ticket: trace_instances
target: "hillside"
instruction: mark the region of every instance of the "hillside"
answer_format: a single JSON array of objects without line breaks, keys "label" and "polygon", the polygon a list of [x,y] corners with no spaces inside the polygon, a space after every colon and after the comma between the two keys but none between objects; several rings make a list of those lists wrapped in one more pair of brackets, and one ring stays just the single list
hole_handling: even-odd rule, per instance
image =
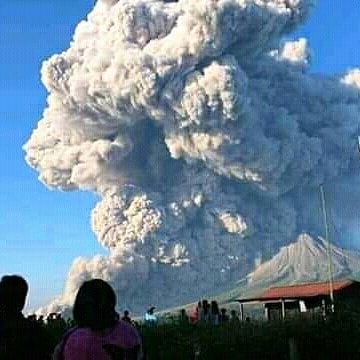
[{"label": "hillside", "polygon": [[[241,297],[250,297],[259,293],[264,289],[273,286],[306,282],[314,282],[327,280],[329,275],[329,263],[327,253],[327,242],[321,237],[315,238],[307,234],[301,234],[294,243],[281,248],[279,252],[272,258],[259,266],[245,278],[239,281],[237,286],[232,290],[215,297],[221,302],[226,302]],[[354,251],[346,250],[331,244],[331,256],[334,279],[341,278],[357,277],[360,272],[360,254]]]}]

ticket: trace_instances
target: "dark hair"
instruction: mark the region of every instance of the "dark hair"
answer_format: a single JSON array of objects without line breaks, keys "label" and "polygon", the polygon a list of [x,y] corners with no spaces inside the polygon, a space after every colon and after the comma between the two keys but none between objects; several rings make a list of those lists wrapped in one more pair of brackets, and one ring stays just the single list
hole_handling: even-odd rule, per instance
[{"label": "dark hair", "polygon": [[86,327],[95,330],[103,330],[114,325],[118,318],[118,315],[115,310],[116,302],[116,294],[110,285],[106,282],[100,279],[92,279],[94,280],[87,281],[83,283],[78,292],[74,303],[73,314],[74,319],[79,327]]},{"label": "dark hair", "polygon": [[21,312],[25,305],[26,298],[28,291],[28,285],[25,279],[20,276],[16,275],[6,275],[8,276],[3,276],[0,282],[0,310],[6,313],[9,312],[14,313]]}]

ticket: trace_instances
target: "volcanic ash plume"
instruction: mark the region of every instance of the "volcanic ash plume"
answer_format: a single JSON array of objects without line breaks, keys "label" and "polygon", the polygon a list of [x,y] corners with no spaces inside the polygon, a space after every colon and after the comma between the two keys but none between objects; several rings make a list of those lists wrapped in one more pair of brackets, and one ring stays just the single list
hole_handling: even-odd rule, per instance
[{"label": "volcanic ash plume", "polygon": [[[71,269],[64,293],[48,309],[57,310],[70,305],[80,282],[93,277],[100,277],[111,282],[119,295],[120,303],[135,311],[141,311],[150,304],[166,307],[226,289],[253,268],[255,259],[268,257],[303,231],[321,232],[321,218],[318,211],[318,186],[323,182],[334,189],[345,183],[349,194],[359,194],[356,187],[358,161],[355,147],[360,121],[360,70],[353,70],[341,76],[323,76],[310,73],[311,58],[306,39],[285,42],[289,34],[305,21],[314,3],[310,0],[211,0],[168,2],[137,0],[99,0],[86,20],[77,26],[70,49],[43,62],[42,80],[49,93],[48,106],[25,148],[27,162],[39,172],[41,181],[50,187],[67,191],[84,190],[95,192],[102,199],[92,212],[92,227],[100,242],[108,251],[108,257],[96,256],[92,259],[77,258]],[[338,217],[344,226],[353,220],[354,212],[346,210],[350,203],[338,195],[342,210]]]}]

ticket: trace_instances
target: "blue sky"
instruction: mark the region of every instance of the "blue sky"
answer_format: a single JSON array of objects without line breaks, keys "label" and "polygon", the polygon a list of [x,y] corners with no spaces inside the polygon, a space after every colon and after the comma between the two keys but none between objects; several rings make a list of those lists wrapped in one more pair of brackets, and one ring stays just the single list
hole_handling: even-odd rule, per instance
[{"label": "blue sky", "polygon": [[[65,193],[57,191],[51,191],[37,180],[37,174],[25,164],[22,147],[40,118],[45,105],[46,93],[40,81],[39,69],[43,60],[55,53],[68,48],[75,25],[84,18],[94,4],[94,0],[0,0],[0,162],[2,171],[0,178],[0,275],[6,273],[22,273],[29,281],[31,286],[30,307],[36,307],[61,291],[68,270],[74,258],[81,255],[89,256],[102,251],[90,229],[89,214],[96,201],[95,197],[88,193]],[[360,37],[360,5],[358,0],[344,0],[340,1],[320,0],[311,20],[295,35],[307,37],[314,52],[313,71],[328,73],[337,73],[360,65],[360,53],[359,49]]]}]

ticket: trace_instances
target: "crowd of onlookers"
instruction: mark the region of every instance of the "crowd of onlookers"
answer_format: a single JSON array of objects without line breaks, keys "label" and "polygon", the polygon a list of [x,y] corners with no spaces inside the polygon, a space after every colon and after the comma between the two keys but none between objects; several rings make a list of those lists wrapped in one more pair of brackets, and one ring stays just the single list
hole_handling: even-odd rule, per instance
[{"label": "crowd of onlookers", "polygon": [[[0,360],[28,359],[79,360],[135,360],[145,359],[138,323],[131,318],[127,309],[121,317],[115,310],[117,301],[115,293],[111,286],[103,280],[97,279],[84,282],[78,291],[73,306],[73,319],[65,320],[60,314],[52,313],[45,317],[41,316],[31,315],[24,317],[22,312],[24,307],[28,291],[28,285],[25,279],[19,276],[14,275],[3,277],[0,282]],[[217,325],[232,321],[239,321],[236,311],[232,310],[229,316],[225,308],[220,309],[216,301],[201,300],[193,311],[180,310],[177,320],[183,323],[194,324],[210,324]],[[153,325],[159,323],[153,306],[146,311],[143,321],[148,324]],[[49,334],[57,335],[52,339]],[[59,338],[63,339],[57,344]]]},{"label": "crowd of onlookers", "polygon": [[[238,313],[232,309],[229,316],[228,311],[225,307],[220,309],[218,303],[214,300],[209,303],[209,301],[205,299],[198,302],[195,312],[189,317],[189,321],[193,323],[203,323],[217,325],[229,322],[230,321],[239,321]],[[180,317],[186,319],[187,315],[185,309],[182,309]]]},{"label": "crowd of onlookers", "polygon": [[[191,309],[187,311],[185,308],[181,309],[178,316],[175,320],[177,320],[183,323],[196,324],[209,324],[216,325],[223,324],[229,322],[236,322],[240,321],[237,311],[233,309],[229,314],[226,308],[219,308],[218,302],[214,300],[210,302],[206,299],[205,299],[198,302],[195,309]],[[154,312],[155,307],[151,307],[145,314],[144,319],[146,323],[151,324],[155,324],[158,320]],[[249,322],[251,318],[246,317],[245,321]]]},{"label": "crowd of onlookers", "polygon": [[[115,310],[117,301],[115,293],[111,286],[103,280],[97,279],[84,282],[78,291],[73,306],[73,324],[67,324],[60,314],[50,314],[47,318],[32,316],[25,318],[22,312],[24,307],[28,291],[28,285],[25,279],[19,276],[3,276],[0,282],[0,360],[18,360],[22,359],[51,360],[139,360],[144,358],[141,338],[138,331],[124,314],[122,321]],[[61,341],[55,345],[44,325],[44,321],[49,326],[53,326],[62,332],[69,325],[73,326],[62,337]]]}]

